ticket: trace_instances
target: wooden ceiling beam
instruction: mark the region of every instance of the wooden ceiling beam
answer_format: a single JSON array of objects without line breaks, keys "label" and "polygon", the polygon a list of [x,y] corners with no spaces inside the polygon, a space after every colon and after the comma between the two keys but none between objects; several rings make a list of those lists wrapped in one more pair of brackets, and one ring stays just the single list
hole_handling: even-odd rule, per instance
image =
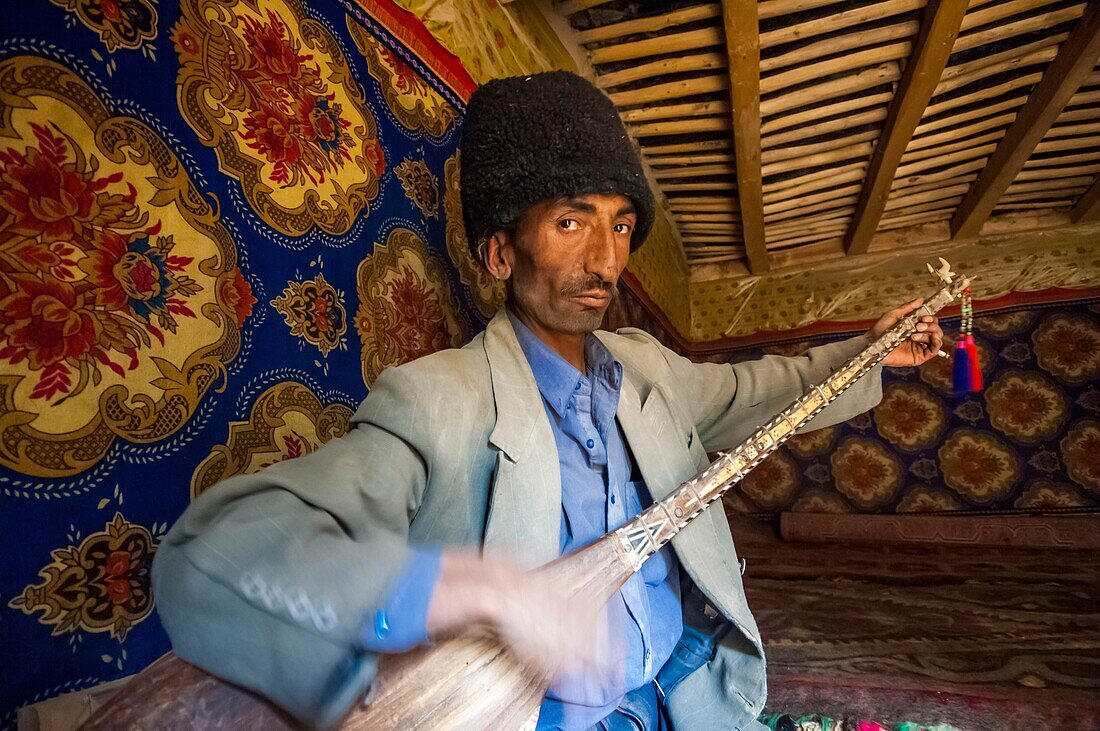
[{"label": "wooden ceiling beam", "polygon": [[1089,76],[1100,57],[1100,3],[1094,0],[1077,23],[1069,38],[1064,42],[1029,97],[956,212],[951,222],[952,238],[963,238],[976,236],[996,205],[997,201],[1021,171],[1035,149],[1084,80]]},{"label": "wooden ceiling beam", "polygon": [[1100,176],[1099,175],[1072,208],[1069,215],[1072,222],[1076,223],[1096,221],[1100,220]]},{"label": "wooden ceiling beam", "polygon": [[761,159],[760,50],[758,8],[756,0],[723,0],[723,17],[730,83],[731,114],[737,179],[738,199],[743,237],[749,269],[752,274],[760,274],[768,271],[768,257],[765,243]]},{"label": "wooden ceiling beam", "polygon": [[845,250],[849,255],[865,253],[882,215],[898,166],[943,74],[967,9],[967,0],[934,0],[926,7],[912,57],[907,62],[889,111],[882,134],[875,145],[867,175],[852,224],[845,237]]}]

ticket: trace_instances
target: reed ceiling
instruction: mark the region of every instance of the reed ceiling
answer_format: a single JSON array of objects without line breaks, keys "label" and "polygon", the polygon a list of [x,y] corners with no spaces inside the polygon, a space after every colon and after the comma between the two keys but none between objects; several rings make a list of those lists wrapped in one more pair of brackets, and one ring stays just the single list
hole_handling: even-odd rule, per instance
[{"label": "reed ceiling", "polygon": [[916,242],[970,238],[992,229],[1049,227],[1100,219],[1100,3],[1065,0],[879,0],[785,0],[705,2],[694,0],[565,0],[553,8],[573,28],[569,42],[581,45],[595,81],[608,92],[635,138],[677,228],[687,262],[696,274],[736,277],[805,263],[854,256]]}]

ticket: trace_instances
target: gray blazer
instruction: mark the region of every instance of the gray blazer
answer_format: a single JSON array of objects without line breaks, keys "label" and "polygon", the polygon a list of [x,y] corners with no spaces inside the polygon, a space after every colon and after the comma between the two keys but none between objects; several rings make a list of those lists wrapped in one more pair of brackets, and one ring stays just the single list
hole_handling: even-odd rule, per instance
[{"label": "gray blazer", "polygon": [[[179,655],[221,677],[256,690],[308,723],[324,726],[336,721],[371,683],[378,656],[362,649],[363,624],[383,603],[411,544],[483,547],[533,567],[557,557],[559,545],[561,486],[556,446],[535,381],[506,314],[500,313],[464,348],[443,351],[384,372],[355,413],[348,434],[303,457],[225,480],[196,499],[163,540],[153,565],[153,581],[160,617]],[[653,498],[661,499],[707,463],[707,453],[732,447],[869,343],[864,336],[819,347],[800,357],[771,356],[737,365],[695,364],[673,353],[640,329],[596,334],[625,367],[617,417]],[[728,521],[720,507],[708,510],[672,541],[690,590],[683,594],[685,621],[702,616],[704,600],[737,630],[724,634],[714,658],[669,691],[666,701],[676,729],[736,729],[752,725],[767,696],[761,635],[746,602]],[[813,420],[816,428],[840,422],[874,406],[881,397],[881,377],[877,368]]]}]

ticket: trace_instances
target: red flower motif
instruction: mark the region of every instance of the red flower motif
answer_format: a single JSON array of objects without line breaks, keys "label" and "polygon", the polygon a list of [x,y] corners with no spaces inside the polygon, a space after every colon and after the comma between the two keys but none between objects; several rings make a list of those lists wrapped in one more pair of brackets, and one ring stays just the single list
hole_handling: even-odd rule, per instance
[{"label": "red flower motif", "polygon": [[120,578],[118,579],[110,579],[107,583],[107,592],[109,600],[113,604],[122,604],[129,600],[132,594],[131,581],[127,578]]},{"label": "red flower motif", "polygon": [[29,147],[24,155],[11,148],[0,153],[0,207],[8,214],[3,229],[48,243],[59,240],[71,241],[98,213],[98,192],[111,182],[117,182],[119,175],[97,179],[90,178],[76,169],[75,163],[67,161],[68,154],[65,140],[41,126],[32,125],[40,147]]},{"label": "red flower motif", "polygon": [[412,360],[448,347],[449,334],[443,309],[438,299],[424,284],[414,271],[407,266],[402,266],[402,278],[393,282],[391,290],[393,304],[400,318],[390,333],[399,344],[405,360]]},{"label": "red flower motif", "polygon": [[7,344],[0,351],[0,356],[15,364],[27,359],[33,371],[61,361],[79,359],[95,347],[99,337],[97,324],[84,293],[79,293],[68,283],[54,281],[44,282],[30,275],[12,275],[17,284],[15,291],[0,302],[0,327]]},{"label": "red flower motif", "polygon": [[248,146],[273,162],[293,165],[298,162],[301,156],[300,138],[302,130],[298,121],[287,116],[276,107],[266,104],[261,104],[258,109],[244,119],[246,132],[241,137],[248,142]]},{"label": "red flower motif", "polygon": [[130,571],[131,557],[129,553],[125,551],[118,550],[110,552],[107,559],[106,566],[106,571],[109,576],[113,578],[117,578],[127,576]]},{"label": "red flower motif", "polygon": [[220,297],[226,306],[233,314],[237,326],[241,327],[246,319],[252,314],[253,306],[257,301],[252,292],[251,287],[239,269],[234,269],[231,277],[223,279],[220,285]]},{"label": "red flower motif", "polygon": [[309,84],[319,77],[315,70],[304,64],[314,57],[309,54],[299,54],[289,39],[286,26],[275,12],[267,11],[268,24],[262,23],[252,18],[244,18],[244,39],[256,68],[243,71],[247,75],[249,71],[268,81],[275,87],[284,89],[294,84]]}]

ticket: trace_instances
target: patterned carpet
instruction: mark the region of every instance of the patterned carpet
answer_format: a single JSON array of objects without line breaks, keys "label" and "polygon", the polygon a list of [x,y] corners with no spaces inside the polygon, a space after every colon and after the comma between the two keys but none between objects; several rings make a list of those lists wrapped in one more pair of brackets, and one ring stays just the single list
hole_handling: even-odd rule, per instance
[{"label": "patterned carpet", "polygon": [[785,544],[759,524],[730,518],[739,552],[747,561],[746,592],[767,646],[769,665],[769,710],[791,714],[816,713],[835,718],[866,717],[888,726],[906,721],[924,725],[951,724],[965,731],[1100,729],[1100,557],[1093,552],[930,546],[864,546]]}]

